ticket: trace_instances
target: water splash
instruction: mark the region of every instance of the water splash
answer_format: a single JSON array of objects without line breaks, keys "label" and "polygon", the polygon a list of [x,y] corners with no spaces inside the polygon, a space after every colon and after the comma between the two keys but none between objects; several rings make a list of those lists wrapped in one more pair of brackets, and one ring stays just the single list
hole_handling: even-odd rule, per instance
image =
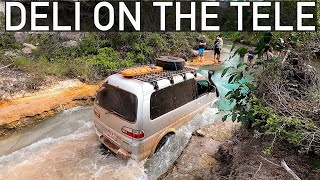
[{"label": "water splash", "polygon": [[180,155],[185,147],[188,143],[191,137],[193,132],[203,126],[214,122],[216,115],[217,117],[218,110],[217,108],[209,107],[201,114],[196,115],[193,119],[178,129],[175,135],[170,137],[167,142],[160,150],[156,155],[147,160],[146,165],[147,172],[149,179],[156,179],[162,174],[166,172],[167,170],[175,161]]},{"label": "water splash", "polygon": [[[213,122],[218,111],[216,108],[209,107],[201,114],[196,115],[193,119],[183,126],[179,128],[176,135],[171,137],[161,150],[156,155],[151,158],[141,162],[137,162],[132,160],[126,161],[117,157],[112,154],[105,155],[105,149],[102,148],[96,136],[92,119],[88,118],[80,121],[72,116],[80,117],[92,111],[92,108],[86,108],[77,108],[69,112],[69,118],[75,120],[71,125],[72,126],[76,123],[81,125],[72,133],[64,136],[54,137],[48,137],[20,149],[9,154],[0,157],[0,179],[21,179],[22,176],[25,179],[130,179],[155,179],[167,170],[179,156],[188,142],[193,132],[200,127]],[[68,129],[65,124],[59,124],[54,128],[63,128]],[[32,134],[36,137],[37,130]],[[63,114],[60,118],[66,118]]]},{"label": "water splash", "polygon": [[[94,131],[92,115],[92,107],[79,107],[68,110],[40,124],[35,126],[30,130],[20,132],[0,143],[0,179],[29,179],[125,179],[130,180],[139,179],[156,179],[168,169],[181,154],[195,130],[207,124],[214,122],[222,114],[218,114],[217,104],[204,110],[204,112],[197,115],[190,121],[177,130],[176,135],[170,137],[168,141],[160,150],[156,155],[142,162],[137,162],[132,160],[126,161],[116,157],[112,154],[106,153],[99,142]],[[227,87],[226,78],[219,78],[220,71],[224,67],[219,67],[214,77],[218,88],[222,94],[227,92],[231,87]],[[10,146],[7,148],[2,148],[6,146]]]}]

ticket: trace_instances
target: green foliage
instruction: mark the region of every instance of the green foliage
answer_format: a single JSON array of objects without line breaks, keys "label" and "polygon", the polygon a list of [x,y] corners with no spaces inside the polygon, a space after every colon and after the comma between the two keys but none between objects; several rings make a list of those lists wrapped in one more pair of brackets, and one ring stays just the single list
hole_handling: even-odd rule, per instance
[{"label": "green foliage", "polygon": [[244,47],[241,47],[237,49],[234,54],[233,57],[236,55],[239,55],[240,57],[244,57],[247,52],[248,52],[248,48]]},{"label": "green foliage", "polygon": [[271,108],[265,106],[255,98],[251,103],[254,119],[255,119],[253,125],[252,125],[255,130],[255,136],[257,137],[261,136],[261,134],[273,136],[273,140],[270,145],[262,152],[267,155],[271,153],[273,147],[276,141],[286,141],[296,146],[301,146],[303,151],[308,151],[302,145],[304,140],[307,136],[306,131],[311,131],[315,126],[312,121],[308,121],[295,117],[288,117],[282,116],[275,114]]},{"label": "green foliage", "polygon": [[[266,106],[255,96],[256,90],[254,84],[243,79],[245,72],[243,69],[244,64],[239,64],[235,67],[227,67],[222,73],[221,77],[229,76],[228,83],[238,85],[237,87],[230,91],[225,96],[225,98],[235,105],[230,114],[225,115],[222,120],[225,121],[229,116],[233,122],[237,121],[243,124],[248,128],[254,130],[254,137],[258,138],[264,135],[273,137],[273,139],[263,151],[263,153],[267,155],[271,153],[276,142],[281,141],[285,141],[302,148],[301,151],[309,151],[310,149],[305,147],[304,142],[310,134],[306,133],[312,131],[316,126],[311,120],[303,119],[293,116],[288,117],[279,115],[274,112],[272,108]],[[267,69],[271,69],[275,72],[270,76],[280,77],[280,69],[275,67],[273,63],[271,63],[266,66]],[[283,82],[279,80],[279,83]]]},{"label": "green foliage", "polygon": [[[262,152],[267,155],[271,153],[274,145],[277,141],[286,141],[294,145],[298,146],[302,146],[302,141],[306,138],[307,134],[304,131],[313,129],[316,126],[310,121],[302,120],[296,117],[287,117],[278,115],[269,107],[262,104],[259,99],[254,96],[254,84],[247,82],[242,83],[240,80],[242,79],[242,71],[229,74],[229,83],[236,83],[240,84],[239,87],[231,91],[226,94],[226,98],[230,100],[230,102],[235,102],[235,105],[233,109],[231,114],[225,115],[222,120],[225,121],[229,115],[233,121],[240,122],[250,129],[254,129],[254,137],[258,138],[262,135],[268,135],[273,136],[273,140]],[[234,68],[228,68],[231,69],[236,69]]]},{"label": "green foliage", "polygon": [[320,170],[320,159],[316,158],[318,159],[314,159],[313,168],[312,167],[313,171],[315,171],[319,172]]},{"label": "green foliage", "polygon": [[15,41],[14,33],[8,32],[9,33],[0,32],[0,50],[7,49],[11,50],[12,49],[17,49],[19,48],[19,44]]},{"label": "green foliage", "polygon": [[[92,33],[89,36],[81,41],[80,42],[78,47],[78,51],[82,54],[85,55],[97,54],[100,47],[101,40],[100,42],[97,35],[98,34]],[[102,44],[105,45],[106,45],[106,41],[102,41]]]},{"label": "green foliage", "polygon": [[14,65],[19,67],[23,67],[31,61],[27,58],[25,57],[21,57],[19,58],[14,58],[13,61]]},{"label": "green foliage", "polygon": [[254,86],[251,82],[243,80],[244,76],[243,66],[246,64],[243,63],[239,64],[235,67],[229,67],[225,69],[222,73],[221,77],[227,76],[227,72],[232,70],[234,71],[228,74],[229,78],[228,81],[229,84],[234,84],[238,85],[238,87],[230,91],[225,95],[226,99],[230,101],[230,103],[235,103],[232,113],[224,116],[223,120],[226,120],[228,116],[231,116],[232,121],[235,122],[235,121],[240,122],[249,126],[254,122],[253,113],[247,106],[247,103],[250,102],[253,97],[253,93]]},{"label": "green foliage", "polygon": [[108,70],[108,69],[113,70],[117,68],[119,68],[120,64],[119,62],[120,60],[120,55],[111,48],[103,48],[98,50],[98,54],[91,57],[86,60],[87,64],[96,66],[100,66],[100,67],[105,69]]},{"label": "green foliage", "polygon": [[[74,47],[66,47],[61,41],[65,40],[58,34],[33,34],[25,38],[24,42],[36,45],[38,48],[29,55],[27,60],[18,58],[15,61],[15,66],[26,71],[32,72],[36,71],[42,74],[60,76],[76,77],[88,81],[95,81],[101,78],[119,68],[132,66],[135,64],[145,64],[154,63],[155,59],[160,55],[173,55],[188,58],[192,56],[191,47],[191,42],[195,41],[195,37],[199,35],[196,33],[165,33],[135,32],[131,33],[125,32],[111,32],[107,33],[94,33],[86,34],[87,36],[77,43],[79,44]],[[5,32],[6,36],[0,36],[0,50],[2,49],[1,44],[5,44],[7,48],[12,48],[15,42],[13,35]],[[1,43],[3,38],[5,43]]]},{"label": "green foliage", "polygon": [[1,12],[0,15],[0,32],[3,32],[5,29],[5,18],[3,14]]},{"label": "green foliage", "polygon": [[24,42],[39,46],[45,46],[49,44],[52,45],[53,42],[51,42],[58,39],[53,39],[56,37],[54,37],[49,34],[43,33],[45,34],[40,33],[38,34],[32,34],[28,36],[24,39]]}]

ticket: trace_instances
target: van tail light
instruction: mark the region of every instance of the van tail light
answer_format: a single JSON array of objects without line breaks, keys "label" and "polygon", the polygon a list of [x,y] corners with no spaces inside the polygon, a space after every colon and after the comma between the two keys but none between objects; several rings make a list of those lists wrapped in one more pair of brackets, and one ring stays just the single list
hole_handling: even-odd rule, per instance
[{"label": "van tail light", "polygon": [[141,130],[137,130],[131,129],[127,127],[122,127],[121,130],[123,133],[129,136],[134,138],[139,139],[144,137],[144,132]]},{"label": "van tail light", "polygon": [[94,109],[94,114],[99,118],[100,118],[100,114],[98,110]]}]

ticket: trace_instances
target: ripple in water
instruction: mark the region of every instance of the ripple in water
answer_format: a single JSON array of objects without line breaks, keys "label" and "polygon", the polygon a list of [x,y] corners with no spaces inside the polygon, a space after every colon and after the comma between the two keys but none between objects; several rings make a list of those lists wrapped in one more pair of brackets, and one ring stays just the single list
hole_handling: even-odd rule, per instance
[{"label": "ripple in water", "polygon": [[[58,137],[48,137],[41,140],[19,150],[0,157],[0,179],[33,179],[130,179],[156,179],[168,169],[179,156],[188,142],[193,132],[200,127],[213,122],[218,111],[218,109],[209,107],[202,113],[197,115],[185,125],[178,129],[177,134],[169,138],[169,140],[157,154],[149,159],[141,162],[137,162],[132,160],[126,161],[116,157],[112,154],[106,154],[96,136],[92,118],[88,118],[85,120],[72,117],[74,116],[79,117],[81,113],[86,114],[92,111],[91,108],[78,108],[64,112],[69,116],[60,116],[63,118],[74,121],[70,126],[80,122],[80,126],[71,134]],[[67,130],[66,123],[59,126],[53,126],[61,131],[61,128]]]}]

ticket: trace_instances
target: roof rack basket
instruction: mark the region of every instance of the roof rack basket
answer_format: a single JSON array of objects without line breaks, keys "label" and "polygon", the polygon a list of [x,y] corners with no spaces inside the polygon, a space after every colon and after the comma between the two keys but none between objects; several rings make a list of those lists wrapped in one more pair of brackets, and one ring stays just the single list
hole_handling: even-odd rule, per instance
[{"label": "roof rack basket", "polygon": [[170,83],[174,85],[173,76],[180,75],[186,80],[186,73],[192,73],[196,78],[197,74],[197,73],[195,69],[189,68],[184,68],[184,69],[173,71],[168,70],[164,70],[160,72],[152,73],[136,76],[132,77],[135,79],[145,82],[151,83],[154,87],[154,89],[158,90],[159,87],[158,86],[157,81],[164,79],[166,79],[170,80]]}]

